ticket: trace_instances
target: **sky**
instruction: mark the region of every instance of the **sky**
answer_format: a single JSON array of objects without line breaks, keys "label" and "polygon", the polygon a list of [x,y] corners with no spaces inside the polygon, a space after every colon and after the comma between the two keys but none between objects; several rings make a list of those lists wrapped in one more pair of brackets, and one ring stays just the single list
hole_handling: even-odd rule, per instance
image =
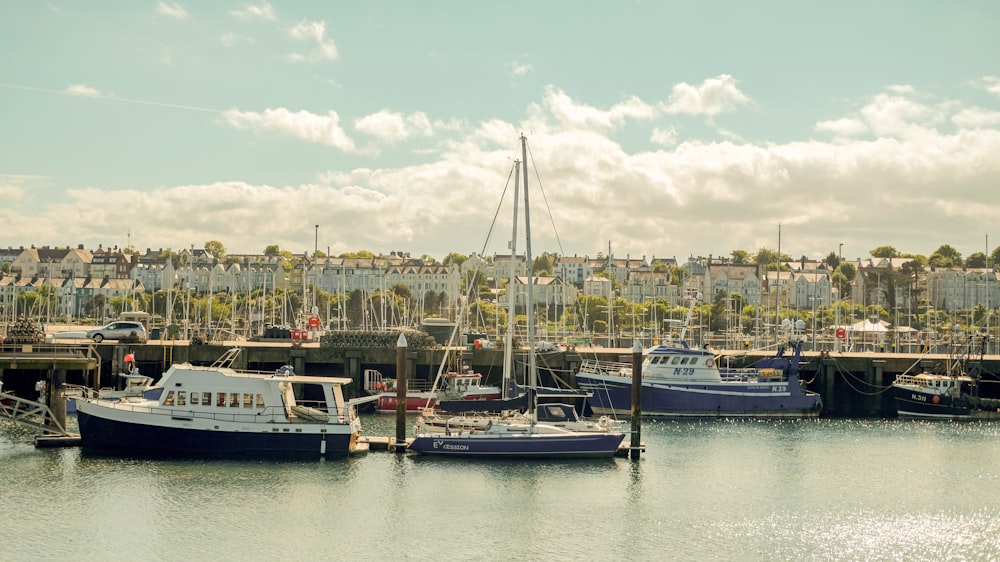
[{"label": "sky", "polygon": [[512,232],[513,166],[521,157],[520,135],[526,136],[532,253],[677,259],[779,248],[789,256],[821,259],[834,252],[851,261],[882,245],[925,257],[946,243],[966,256],[1000,247],[1000,3],[990,1],[881,0],[712,2],[623,0],[283,2],[51,1],[0,4],[0,246],[111,246],[177,250],[217,239],[231,253],[259,253],[272,243],[293,252],[405,252],[442,259],[449,253],[507,254]]}]

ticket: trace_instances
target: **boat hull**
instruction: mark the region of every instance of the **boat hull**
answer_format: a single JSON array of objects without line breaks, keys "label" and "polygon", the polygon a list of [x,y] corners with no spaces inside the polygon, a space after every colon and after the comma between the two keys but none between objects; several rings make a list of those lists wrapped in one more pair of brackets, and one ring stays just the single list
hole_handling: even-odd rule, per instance
[{"label": "boat hull", "polygon": [[[818,394],[807,393],[800,388],[797,378],[792,377],[788,381],[770,382],[670,383],[644,381],[641,390],[641,412],[643,416],[684,418],[690,417],[810,418],[819,416],[822,406],[822,400]],[[631,415],[632,388],[630,379],[616,376],[606,376],[577,373],[577,385],[593,393],[588,400],[594,415]]]},{"label": "boat hull", "polygon": [[[78,406],[77,415],[82,444],[85,449],[124,451],[138,454],[176,456],[269,457],[294,457],[309,458],[346,456],[357,447],[358,432],[346,424],[326,424],[323,428],[311,427],[317,424],[289,424],[237,423],[195,419],[185,420],[166,415],[122,411],[82,401]],[[168,420],[172,423],[151,423],[143,417]]]},{"label": "boat hull", "polygon": [[970,401],[962,397],[956,398],[921,391],[901,386],[892,386],[897,413],[900,417],[930,419],[943,419],[960,420],[973,419],[975,411]]},{"label": "boat hull", "polygon": [[441,435],[427,435],[415,437],[409,445],[409,450],[429,455],[460,457],[523,458],[590,458],[613,457],[624,439],[625,434],[603,433],[556,435],[541,434],[516,436],[505,435],[471,434],[453,436]]},{"label": "boat hull", "polygon": [[[406,412],[419,412],[427,408],[438,409],[438,400],[435,394],[424,392],[422,393],[408,393],[406,397]],[[395,413],[398,401],[395,393],[389,392],[381,394],[376,402],[375,410],[379,413]],[[479,401],[499,399],[501,396],[497,390],[496,392],[490,392],[465,395],[461,400],[464,401]]]}]

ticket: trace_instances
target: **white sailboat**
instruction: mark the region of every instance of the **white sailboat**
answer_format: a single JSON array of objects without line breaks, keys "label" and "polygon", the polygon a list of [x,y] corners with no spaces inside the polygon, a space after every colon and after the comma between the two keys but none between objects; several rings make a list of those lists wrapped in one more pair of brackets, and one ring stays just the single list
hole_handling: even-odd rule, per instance
[{"label": "white sailboat", "polygon": [[[520,458],[564,458],[609,457],[614,455],[626,436],[620,425],[606,429],[596,422],[586,430],[579,430],[579,420],[572,406],[551,404],[538,405],[537,392],[528,392],[530,406],[526,415],[462,416],[442,419],[438,417],[418,419],[414,438],[408,448],[419,453],[444,456]],[[526,256],[529,270],[527,293],[529,356],[529,389],[537,388],[537,367],[534,354],[535,325],[532,311],[533,299],[533,270],[531,266],[530,228],[526,138],[521,135],[522,159],[520,163],[524,181]],[[513,361],[512,345],[508,339],[505,349],[505,378],[508,374]],[[515,173],[514,240],[516,240],[518,179],[520,174]],[[549,421],[554,414],[562,414],[559,419]],[[513,294],[509,304],[513,309]],[[513,252],[515,245],[512,240],[511,247]]]}]

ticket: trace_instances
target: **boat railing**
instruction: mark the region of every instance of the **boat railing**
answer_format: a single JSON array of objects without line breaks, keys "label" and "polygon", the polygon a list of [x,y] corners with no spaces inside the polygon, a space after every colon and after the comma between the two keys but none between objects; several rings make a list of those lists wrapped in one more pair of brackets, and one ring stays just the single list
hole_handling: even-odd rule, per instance
[{"label": "boat railing", "polygon": [[592,359],[586,359],[582,361],[579,372],[590,374],[615,375],[626,377],[632,377],[632,367],[631,363],[607,361]]},{"label": "boat railing", "polygon": [[[307,418],[297,415],[290,419],[286,414],[284,407],[268,407],[240,413],[228,413],[189,409],[169,408],[131,403],[124,400],[111,403],[111,408],[167,417],[176,420],[185,420],[204,419],[218,421],[260,424],[280,424],[316,422],[319,416],[315,419]],[[323,413],[329,424],[342,424],[351,419],[351,407],[346,405],[342,408],[327,408],[323,409],[297,404],[298,408],[297,413],[308,412]]]}]

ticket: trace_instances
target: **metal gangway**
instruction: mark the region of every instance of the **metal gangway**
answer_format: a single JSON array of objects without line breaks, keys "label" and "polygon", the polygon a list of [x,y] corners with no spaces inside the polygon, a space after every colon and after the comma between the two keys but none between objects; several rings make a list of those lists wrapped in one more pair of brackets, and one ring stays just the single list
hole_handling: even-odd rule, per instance
[{"label": "metal gangway", "polygon": [[46,435],[64,437],[72,436],[70,435],[45,403],[25,399],[12,394],[0,391],[0,419],[6,419],[15,423],[41,432]]}]

